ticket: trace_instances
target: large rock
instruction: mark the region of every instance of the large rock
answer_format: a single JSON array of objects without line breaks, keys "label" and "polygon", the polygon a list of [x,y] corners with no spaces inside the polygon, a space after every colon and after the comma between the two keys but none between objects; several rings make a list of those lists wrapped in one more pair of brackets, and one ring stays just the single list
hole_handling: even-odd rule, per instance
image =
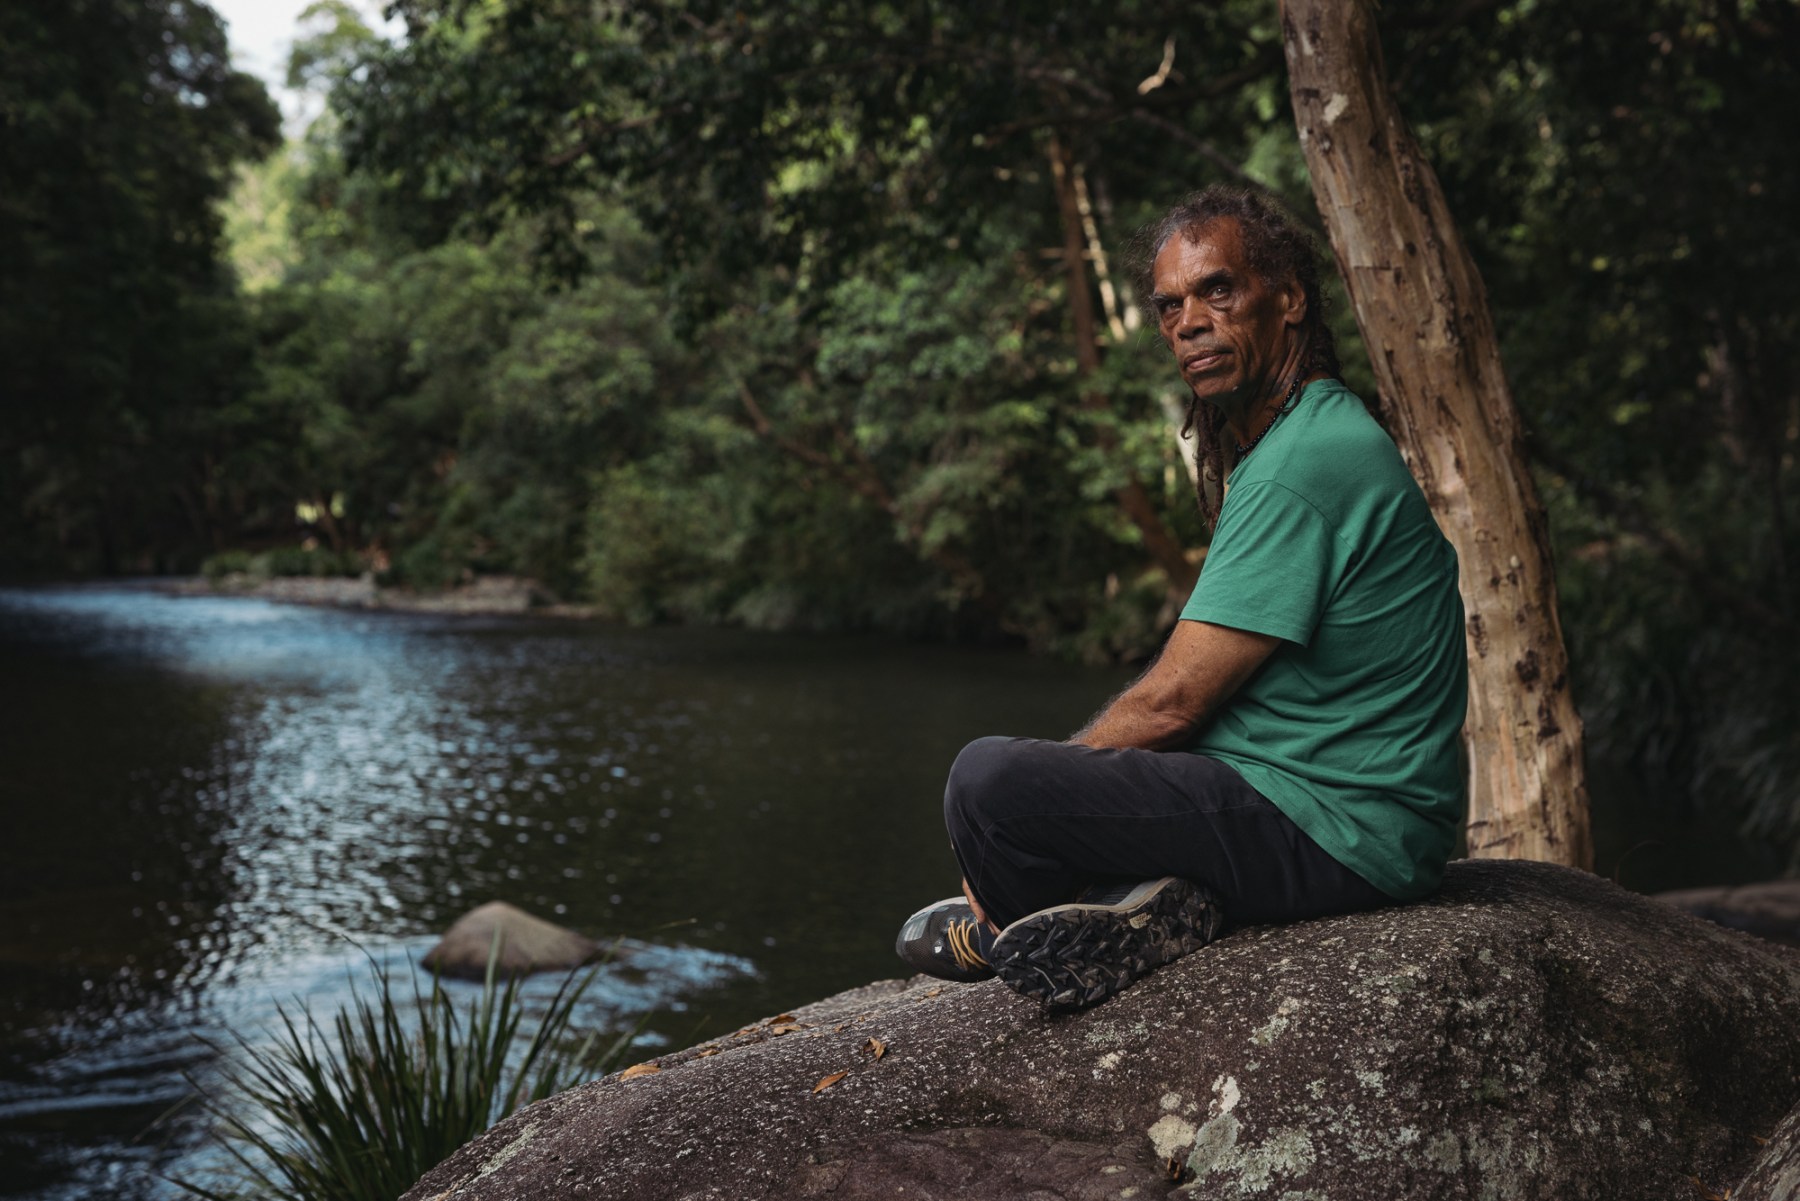
[{"label": "large rock", "polygon": [[496,972],[502,978],[527,974],[536,971],[574,968],[593,958],[599,950],[597,942],[503,902],[495,901],[481,905],[456,920],[442,938],[423,957],[424,965],[445,976],[476,980],[484,979],[496,938],[500,943]]},{"label": "large rock", "polygon": [[1760,1152],[1759,1142],[1800,1097],[1800,958],[1568,869],[1517,862],[1453,863],[1441,894],[1423,904],[1287,927],[1241,930],[1088,1012],[1050,1019],[997,983],[955,987],[919,979],[856,990],[621,1075],[581,1087],[526,1109],[461,1149],[417,1184],[405,1201],[522,1201],[540,1198],[1100,1199],[1175,1195],[1265,1201],[1353,1198],[1690,1198],[1734,1186]]},{"label": "large rock", "polygon": [[1778,879],[1745,885],[1708,887],[1679,890],[1657,894],[1658,899],[1710,921],[1788,945],[1800,947],[1800,879]]},{"label": "large rock", "polygon": [[1729,1194],[1732,1201],[1800,1201],[1800,1106],[1796,1104],[1769,1139],[1763,1152],[1739,1186]]}]

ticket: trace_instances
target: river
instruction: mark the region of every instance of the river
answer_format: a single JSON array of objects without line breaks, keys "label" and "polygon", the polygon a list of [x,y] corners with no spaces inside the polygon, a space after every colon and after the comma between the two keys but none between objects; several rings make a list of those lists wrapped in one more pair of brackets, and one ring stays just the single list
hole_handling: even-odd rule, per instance
[{"label": "river", "polygon": [[[1003,651],[924,646],[886,640],[313,609],[246,599],[173,597],[144,586],[0,590],[0,998],[1,1197],[52,1201],[177,1197],[162,1177],[203,1173],[219,1162],[189,1080],[216,1081],[238,1035],[257,1043],[285,1005],[305,1004],[323,1018],[347,1001],[371,958],[402,974],[453,917],[497,897],[596,936],[631,938],[635,953],[605,971],[581,1008],[583,1025],[621,1030],[643,1020],[642,1053],[722,1033],[843,988],[899,973],[890,942],[900,917],[955,888],[939,812],[943,772],[961,744],[986,732],[1062,737],[1127,678],[1122,670],[1075,667]],[[1626,861],[1628,885],[1645,888],[1757,876],[1764,866],[1722,832],[1659,821],[1597,786],[1602,871]]]},{"label": "river", "polygon": [[942,773],[963,742],[990,730],[1062,736],[1125,677],[996,651],[955,650],[887,641],[312,609],[243,599],[171,597],[143,587],[0,591],[0,763],[0,973],[5,1001],[0,1078],[0,1196],[52,1199],[177,1196],[154,1177],[208,1166],[205,1117],[193,1108],[164,1114],[222,1066],[204,1043],[262,1030],[296,997],[327,1016],[366,975],[360,945],[384,963],[405,965],[463,910],[498,897],[598,937],[626,936],[647,945],[592,990],[582,1020],[618,1028],[649,1014],[644,1049],[701,1038],[898,970],[891,936],[911,907],[954,891],[956,875],[940,823]]}]

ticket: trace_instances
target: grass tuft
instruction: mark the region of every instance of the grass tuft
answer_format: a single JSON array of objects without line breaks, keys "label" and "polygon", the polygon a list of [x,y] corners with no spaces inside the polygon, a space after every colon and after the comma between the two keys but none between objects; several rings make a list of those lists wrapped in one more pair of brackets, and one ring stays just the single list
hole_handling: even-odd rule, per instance
[{"label": "grass tuft", "polygon": [[280,1009],[281,1027],[272,1045],[255,1046],[237,1034],[238,1066],[226,1070],[223,1087],[212,1091],[194,1082],[202,1105],[220,1124],[225,1149],[237,1166],[232,1184],[172,1183],[205,1201],[392,1201],[461,1145],[519,1108],[610,1070],[637,1031],[629,1031],[601,1050],[593,1033],[578,1044],[570,1029],[574,1008],[599,968],[567,977],[533,1030],[523,1035],[524,1007],[517,978],[502,985],[496,980],[497,943],[479,996],[462,1012],[434,977],[427,997],[412,982],[417,1021],[404,1019],[386,969],[372,965],[373,996],[359,995],[324,1028],[304,1009],[298,1019]]}]

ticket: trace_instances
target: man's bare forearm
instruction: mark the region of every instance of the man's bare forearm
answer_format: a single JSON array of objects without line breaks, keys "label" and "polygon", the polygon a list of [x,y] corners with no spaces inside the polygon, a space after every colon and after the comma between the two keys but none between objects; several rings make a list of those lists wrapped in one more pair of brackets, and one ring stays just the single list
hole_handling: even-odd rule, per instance
[{"label": "man's bare forearm", "polygon": [[1095,748],[1137,748],[1155,750],[1174,750],[1186,745],[1204,721],[1205,714],[1197,721],[1191,721],[1181,715],[1159,710],[1128,689],[1114,698],[1068,741]]},{"label": "man's bare forearm", "polygon": [[1200,730],[1274,650],[1281,640],[1271,636],[1202,622],[1181,621],[1156,660],[1135,682],[1115,697],[1068,741],[1097,748],[1134,748],[1165,751],[1189,746]]}]

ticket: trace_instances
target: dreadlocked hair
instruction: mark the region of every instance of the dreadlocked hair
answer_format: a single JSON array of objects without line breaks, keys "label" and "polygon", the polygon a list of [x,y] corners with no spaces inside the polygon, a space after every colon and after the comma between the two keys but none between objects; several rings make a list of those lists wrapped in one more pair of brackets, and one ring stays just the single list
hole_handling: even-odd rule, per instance
[{"label": "dreadlocked hair", "polygon": [[[1195,238],[1217,220],[1235,219],[1249,267],[1266,286],[1277,287],[1294,280],[1303,290],[1307,312],[1298,330],[1308,349],[1301,370],[1306,375],[1320,374],[1335,378],[1341,374],[1334,337],[1326,321],[1326,303],[1321,289],[1319,256],[1312,240],[1274,200],[1259,192],[1215,184],[1182,200],[1137,236],[1137,291],[1152,327],[1160,323],[1151,306],[1155,259],[1173,237]],[[1231,444],[1223,411],[1190,395],[1181,436],[1194,435],[1195,489],[1199,508],[1209,527],[1216,526],[1221,502],[1208,489],[1209,479],[1220,492],[1228,471],[1227,450]]]}]

